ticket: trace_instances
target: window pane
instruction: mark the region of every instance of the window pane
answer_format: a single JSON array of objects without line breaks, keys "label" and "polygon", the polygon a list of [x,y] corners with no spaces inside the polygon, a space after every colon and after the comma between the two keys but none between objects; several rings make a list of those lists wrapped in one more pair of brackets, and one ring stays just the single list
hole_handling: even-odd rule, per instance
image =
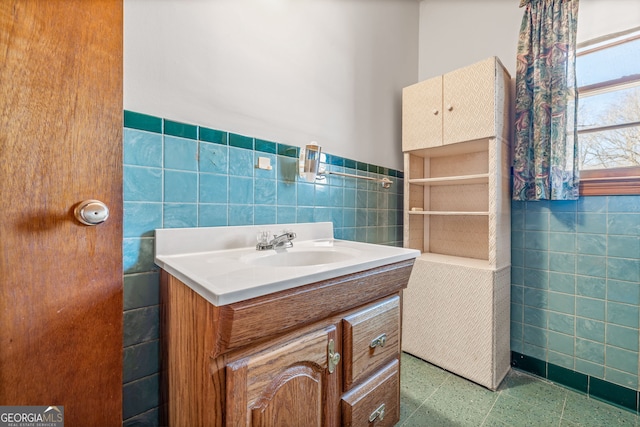
[{"label": "window pane", "polygon": [[634,126],[618,129],[605,131],[585,133],[579,135],[580,164],[580,169],[600,169],[622,167],[636,166],[640,165],[640,126]]},{"label": "window pane", "polygon": [[640,38],[629,42],[607,48],[583,55],[578,55],[576,59],[576,75],[579,87],[585,86],[636,74],[640,73],[638,64],[640,56]]},{"label": "window pane", "polygon": [[578,107],[578,130],[637,122],[640,121],[640,86],[633,87],[589,96],[580,96]]}]

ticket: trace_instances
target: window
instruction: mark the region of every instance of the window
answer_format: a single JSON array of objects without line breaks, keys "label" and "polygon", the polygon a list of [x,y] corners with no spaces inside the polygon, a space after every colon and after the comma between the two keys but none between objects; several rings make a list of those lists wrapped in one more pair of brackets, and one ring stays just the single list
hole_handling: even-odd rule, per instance
[{"label": "window", "polygon": [[640,194],[640,29],[635,30],[627,33],[588,43],[578,48],[576,62],[576,70],[579,92],[578,115],[578,128],[580,156],[581,195],[614,194]]}]

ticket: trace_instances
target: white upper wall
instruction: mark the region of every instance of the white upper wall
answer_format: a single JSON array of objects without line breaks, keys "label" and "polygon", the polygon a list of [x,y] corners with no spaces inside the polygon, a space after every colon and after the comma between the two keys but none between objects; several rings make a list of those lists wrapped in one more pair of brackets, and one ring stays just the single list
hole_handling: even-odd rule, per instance
[{"label": "white upper wall", "polygon": [[[315,140],[329,153],[396,169],[403,169],[401,153],[401,87],[450,71],[494,55],[498,56],[514,77],[518,33],[523,13],[517,0],[299,0],[124,0],[124,109],[131,110],[298,146]],[[578,42],[640,26],[640,0],[580,0]]]},{"label": "white upper wall", "polygon": [[167,0],[160,1],[124,0],[124,109],[298,146],[317,140],[325,152],[396,169],[403,169],[401,151],[401,88],[417,81],[419,5],[416,0]]},{"label": "white upper wall", "polygon": [[[422,80],[454,70],[492,56],[498,56],[511,75],[515,78],[515,61],[518,37],[524,9],[519,8],[519,0],[420,0],[420,10],[419,79]],[[640,0],[580,0],[579,9],[577,43],[640,26]]]},{"label": "white upper wall", "polygon": [[636,0],[581,0],[579,6],[579,15],[577,41],[579,43],[592,40],[602,36],[635,28],[640,27],[640,1]]},{"label": "white upper wall", "polygon": [[424,80],[471,64],[492,56],[497,56],[513,77],[515,70],[515,59],[518,35],[523,11],[518,8],[519,0],[421,0],[420,5],[419,81]]}]

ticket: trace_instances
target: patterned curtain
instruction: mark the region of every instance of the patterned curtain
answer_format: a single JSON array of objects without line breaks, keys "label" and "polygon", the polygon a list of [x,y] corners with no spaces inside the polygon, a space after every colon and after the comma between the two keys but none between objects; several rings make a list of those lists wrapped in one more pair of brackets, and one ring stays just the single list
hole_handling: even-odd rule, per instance
[{"label": "patterned curtain", "polygon": [[576,200],[579,194],[578,152],[577,145],[577,92],[575,72],[575,54],[578,7],[578,0],[522,0],[520,5],[526,7],[520,30],[517,55],[514,156],[513,163],[513,200]]}]

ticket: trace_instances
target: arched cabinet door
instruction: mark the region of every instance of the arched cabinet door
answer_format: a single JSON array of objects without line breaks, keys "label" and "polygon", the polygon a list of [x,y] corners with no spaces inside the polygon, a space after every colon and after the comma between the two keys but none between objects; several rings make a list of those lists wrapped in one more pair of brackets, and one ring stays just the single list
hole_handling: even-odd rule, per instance
[{"label": "arched cabinet door", "polygon": [[338,355],[340,350],[336,327],[332,325],[291,340],[284,345],[268,349],[229,363],[226,368],[226,380],[227,384],[225,422],[226,426],[279,426],[338,426],[340,421],[337,417],[340,399],[340,380],[341,366]]}]

